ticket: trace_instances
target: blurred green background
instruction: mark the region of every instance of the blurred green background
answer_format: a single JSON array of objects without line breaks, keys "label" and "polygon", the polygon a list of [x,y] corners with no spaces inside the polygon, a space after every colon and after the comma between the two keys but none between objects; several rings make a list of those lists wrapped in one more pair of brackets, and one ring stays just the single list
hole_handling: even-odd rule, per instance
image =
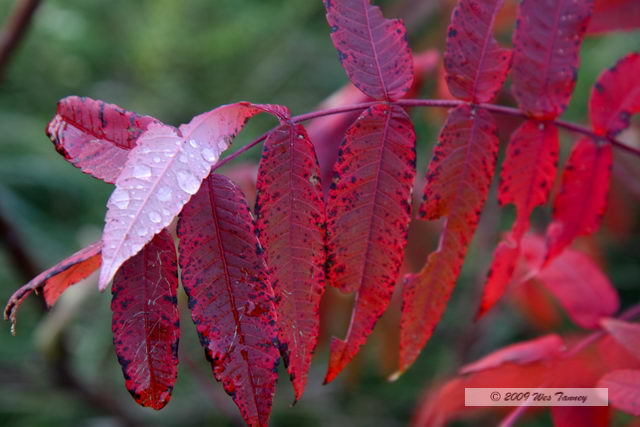
[{"label": "blurred green background", "polygon": [[[186,122],[194,115],[223,104],[241,100],[288,105],[295,114],[308,112],[347,82],[329,38],[321,0],[92,0],[43,0],[26,37],[0,81],[0,214],[9,227],[0,246],[0,301],[6,301],[17,287],[29,280],[29,266],[18,266],[7,238],[18,238],[37,273],[99,237],[111,186],[81,173],[57,154],[43,131],[54,113],[57,100],[72,94],[104,100],[175,125]],[[114,426],[132,424],[160,426],[238,425],[237,408],[213,379],[188,317],[183,309],[180,373],[172,401],[161,413],[138,407],[128,394],[112,348],[108,293],[98,294],[94,279],[72,288],[53,311],[45,314],[38,297],[27,301],[20,312],[17,337],[10,337],[8,322],[0,330],[0,426]],[[471,320],[493,247],[512,219],[512,210],[501,211],[491,197],[445,320],[412,371],[393,384],[387,382],[397,346],[397,300],[383,322],[384,333],[376,332],[354,366],[330,386],[320,385],[326,368],[328,335],[342,335],[347,326],[328,323],[313,364],[306,394],[296,406],[290,407],[293,396],[286,374],[281,375],[271,423],[277,426],[317,425],[406,426],[423,391],[436,379],[452,374],[458,366],[510,342],[540,334],[517,309],[503,303],[492,316],[475,326]],[[639,284],[637,195],[620,181],[628,227],[618,235],[605,226],[597,241],[611,279],[622,294],[624,306],[640,300]],[[640,47],[640,34],[632,32],[587,38],[583,50],[583,65],[567,119],[585,123],[589,89],[599,72],[629,51]],[[417,52],[431,47],[442,51],[451,2],[443,0],[392,0],[379,2],[391,16],[406,18],[412,45]],[[442,112],[415,111],[420,174],[428,163],[430,150],[442,121]],[[269,119],[256,119],[234,142],[235,149],[274,125]],[[339,305],[326,307],[325,314],[344,320],[350,303],[332,292],[327,299]],[[422,97],[437,97],[437,71],[427,75]],[[428,249],[436,248],[438,224],[418,235]],[[0,0],[0,22],[5,22],[16,0]],[[512,23],[498,30],[500,39],[508,45]],[[256,163],[259,152],[255,148],[243,160]],[[548,220],[549,209],[537,213],[541,224]],[[560,331],[577,330],[563,319]],[[534,426],[549,423],[545,418],[531,421]],[[573,136],[565,135],[565,155]],[[512,103],[508,93],[499,102]]]}]

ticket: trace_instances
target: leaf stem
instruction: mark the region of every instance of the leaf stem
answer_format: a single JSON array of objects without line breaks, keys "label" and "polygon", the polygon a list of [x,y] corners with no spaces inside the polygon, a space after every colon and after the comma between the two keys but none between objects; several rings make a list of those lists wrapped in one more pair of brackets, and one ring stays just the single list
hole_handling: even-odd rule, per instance
[{"label": "leaf stem", "polygon": [[[466,101],[456,100],[430,99],[404,99],[392,102],[392,104],[404,107],[420,107],[453,108],[463,105],[471,105],[495,113],[525,119],[529,118],[524,112],[517,108],[493,104],[472,104]],[[568,131],[584,135],[598,141],[606,141],[618,148],[640,157],[640,149],[628,145],[614,138],[596,134],[588,128],[574,123],[558,119],[552,121],[555,125]],[[291,123],[298,123],[321,117],[350,112],[364,110],[383,101],[371,101],[367,102],[320,110],[291,117]],[[217,163],[212,170],[216,170],[265,140],[273,129],[272,129]]]}]

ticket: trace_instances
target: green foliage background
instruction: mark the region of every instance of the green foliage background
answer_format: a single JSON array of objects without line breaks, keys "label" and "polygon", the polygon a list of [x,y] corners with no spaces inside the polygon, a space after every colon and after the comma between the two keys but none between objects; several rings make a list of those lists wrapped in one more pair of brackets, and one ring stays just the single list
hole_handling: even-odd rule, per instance
[{"label": "green foliage background", "polygon": [[[79,172],[56,153],[43,131],[59,99],[70,94],[99,98],[176,125],[187,121],[195,114],[238,100],[288,105],[295,114],[309,111],[346,82],[330,40],[321,2],[305,0],[92,0],[45,0],[36,14],[31,29],[0,84],[0,213],[7,218],[40,270],[50,266],[99,236],[111,187]],[[183,316],[179,380],[172,401],[161,413],[141,408],[129,397],[111,345],[109,294],[99,295],[92,283],[80,286],[50,314],[44,314],[37,298],[26,302],[20,314],[17,337],[10,337],[8,323],[0,329],[0,426],[48,426],[61,425],[118,426],[122,420],[72,387],[65,387],[61,360],[85,386],[107,398],[142,425],[166,426],[237,425],[236,407],[212,378],[188,316]],[[407,424],[421,394],[434,379],[452,374],[461,362],[472,360],[506,343],[536,334],[517,311],[504,306],[487,322],[474,326],[470,320],[477,303],[478,289],[500,229],[508,227],[510,215],[501,216],[493,200],[489,204],[446,318],[416,366],[396,383],[386,383],[377,355],[390,343],[374,336],[361,358],[358,373],[348,372],[332,385],[321,387],[327,356],[327,342],[322,344],[314,361],[306,396],[292,408],[292,391],[284,373],[281,377],[271,422],[276,426],[323,425],[399,426]],[[585,44],[578,85],[566,118],[585,123],[589,89],[599,72],[627,52],[640,46],[638,32],[589,38]],[[605,241],[611,278],[622,293],[625,306],[639,299],[638,216],[635,210],[632,236],[624,243]],[[442,50],[448,11],[438,0],[432,0],[434,8],[410,28],[411,43],[417,50],[432,47]],[[6,247],[0,244],[0,301],[4,302],[19,285],[29,280],[14,264]],[[440,121],[416,111],[419,140],[419,168],[425,169]],[[235,142],[236,149],[274,124],[268,119],[254,120]],[[381,1],[386,8],[408,17],[417,1]],[[0,0],[0,22],[6,21],[15,0]],[[434,74],[426,83],[425,96],[434,97]],[[257,159],[259,151],[253,150],[247,158]],[[500,36],[508,42],[509,33]]]}]

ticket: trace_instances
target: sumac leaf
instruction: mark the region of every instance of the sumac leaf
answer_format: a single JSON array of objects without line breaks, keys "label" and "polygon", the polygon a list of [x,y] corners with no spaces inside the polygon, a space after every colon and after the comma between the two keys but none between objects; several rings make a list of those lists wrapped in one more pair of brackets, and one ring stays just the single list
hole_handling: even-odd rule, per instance
[{"label": "sumac leaf", "polygon": [[318,163],[314,148],[304,127],[300,125],[285,124],[273,131],[265,142],[257,180],[256,229],[259,238],[264,247],[275,297],[278,322],[279,344],[295,390],[295,399],[299,400],[304,390],[312,355],[318,341],[320,300],[325,288],[324,264],[326,260],[325,243],[326,216]]},{"label": "sumac leaf", "polygon": [[369,0],[324,0],[327,20],[331,28],[331,37],[343,67],[354,85],[366,94],[375,99],[394,100],[401,98],[411,87],[413,79],[412,55],[406,37],[406,29],[399,19],[385,19],[379,8],[370,4]]},{"label": "sumac leaf", "polygon": [[551,406],[551,416],[554,427],[573,427],[577,426],[586,427],[593,427],[610,426],[611,411],[608,406],[583,406]]},{"label": "sumac leaf", "polygon": [[151,123],[158,123],[156,119],[125,110],[115,105],[84,97],[70,96],[58,101],[57,113],[47,126],[47,134],[55,146],[56,150],[75,166],[84,172],[109,183],[114,183],[122,170],[131,149],[136,145],[136,141]]},{"label": "sumac leaf", "polygon": [[603,319],[601,322],[602,327],[622,346],[634,357],[640,360],[640,324],[614,319]]},{"label": "sumac leaf", "polygon": [[277,379],[278,352],[276,318],[273,293],[268,277],[263,251],[255,235],[252,217],[242,193],[229,179],[212,173],[203,183],[199,190],[184,208],[178,221],[179,261],[183,286],[188,295],[191,314],[215,377],[234,400],[247,424],[253,426],[267,426]]},{"label": "sumac leaf", "polygon": [[554,358],[558,357],[566,348],[561,337],[555,334],[550,334],[527,341],[521,342],[504,347],[484,357],[477,361],[464,366],[459,371],[460,374],[467,374],[492,369],[507,363],[513,363],[522,365]]},{"label": "sumac leaf", "polygon": [[407,275],[403,288],[403,297],[400,337],[400,369],[396,376],[405,371],[415,360],[442,316],[462,266],[468,245],[473,237],[493,177],[499,142],[493,117],[487,111],[464,105],[451,111],[442,130],[426,175],[424,198],[419,214],[422,218],[433,220],[443,217],[447,218],[437,251],[429,256],[426,264],[419,273]]},{"label": "sumac leaf", "polygon": [[589,22],[594,0],[523,0],[519,6],[517,24],[513,37],[514,50],[512,64],[513,92],[521,109],[531,116],[540,119],[554,119],[566,109],[574,88],[577,76],[579,61],[579,51],[584,33]]},{"label": "sumac leaf", "polygon": [[597,387],[603,387],[608,389],[608,399],[610,404],[614,407],[635,416],[640,416],[640,370],[627,370],[618,370],[608,373],[602,377],[598,383]]},{"label": "sumac leaf", "polygon": [[503,4],[503,0],[460,0],[453,12],[451,23],[448,29],[444,63],[447,74],[446,79],[450,92],[457,98],[478,103],[490,102],[496,95],[502,86],[506,77],[511,58],[511,51],[500,46],[492,35],[493,25],[496,15]]},{"label": "sumac leaf", "polygon": [[334,338],[331,343],[329,367],[325,381],[330,383],[357,353],[390,301],[402,261],[410,217],[412,184],[415,174],[415,135],[411,121],[407,114],[399,107],[380,104],[367,109],[348,130],[336,164],[327,207],[328,267],[327,271],[329,283],[339,288],[344,292],[357,292],[356,299],[346,340]]},{"label": "sumac leaf", "polygon": [[169,402],[177,375],[179,331],[179,314],[177,304],[177,288],[178,284],[176,251],[172,236],[164,229],[158,234],[137,254],[125,262],[115,276],[112,288],[113,297],[111,307],[113,314],[112,327],[115,350],[126,381],[126,388],[140,405],[160,410]]},{"label": "sumac leaf", "polygon": [[553,124],[541,122],[526,121],[514,132],[508,146],[502,169],[498,198],[501,205],[512,203],[516,206],[516,219],[512,229],[496,248],[487,279],[484,286],[482,300],[478,314],[479,318],[494,305],[503,293],[512,276],[518,258],[520,241],[529,228],[529,218],[534,208],[547,202],[556,173],[559,148],[558,130]]},{"label": "sumac leaf", "polygon": [[621,59],[612,67],[604,71],[599,77],[593,88],[589,105],[589,113],[594,131],[600,135],[615,136],[629,126],[631,117],[640,112],[640,82],[638,78],[640,71],[640,53],[631,53]]},{"label": "sumac leaf", "polygon": [[601,269],[587,256],[579,252],[571,250],[566,250],[549,263],[537,274],[536,279],[556,298],[572,320],[579,326],[588,329],[597,328],[600,320],[604,317],[613,315],[619,309],[619,298],[615,289]]},{"label": "sumac leaf", "polygon": [[546,263],[556,256],[578,236],[591,234],[598,229],[607,206],[607,198],[609,190],[612,162],[612,146],[607,143],[598,143],[588,138],[578,140],[572,151],[564,170],[561,183],[561,188],[554,201],[553,222],[548,226]]},{"label": "sumac leaf", "polygon": [[620,30],[632,30],[640,28],[640,3],[636,0],[595,0],[595,4],[593,13],[593,17],[587,30],[587,34],[594,34],[603,33]]},{"label": "sumac leaf", "polygon": [[29,282],[20,288],[12,295],[7,304],[4,311],[5,320],[10,320],[12,325],[12,333],[15,333],[15,327],[17,312],[23,301],[33,292],[42,290],[48,307],[52,307],[60,296],[69,286],[73,285],[87,277],[100,267],[101,259],[102,242],[98,241],[84,248],[73,255],[41,273]]},{"label": "sumac leaf", "polygon": [[160,124],[152,124],[139,139],[136,147],[132,150],[125,166],[116,183],[116,188],[109,200],[103,239],[103,265],[100,276],[100,290],[104,289],[122,263],[135,254],[158,232],[168,226],[192,195],[198,191],[201,181],[208,175],[211,168],[218,160],[222,151],[226,150],[235,136],[239,133],[248,119],[265,108],[243,102],[223,106],[195,117],[187,125],[181,125],[179,129]]}]

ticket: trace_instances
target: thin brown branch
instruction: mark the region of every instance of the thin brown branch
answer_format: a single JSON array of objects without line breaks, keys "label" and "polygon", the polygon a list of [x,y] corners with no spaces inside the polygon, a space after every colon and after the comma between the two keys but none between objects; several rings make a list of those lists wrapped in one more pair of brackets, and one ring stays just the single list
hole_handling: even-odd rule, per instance
[{"label": "thin brown branch", "polygon": [[10,59],[26,33],[35,11],[40,4],[42,0],[18,0],[17,3],[0,35],[0,80],[3,76]]}]

